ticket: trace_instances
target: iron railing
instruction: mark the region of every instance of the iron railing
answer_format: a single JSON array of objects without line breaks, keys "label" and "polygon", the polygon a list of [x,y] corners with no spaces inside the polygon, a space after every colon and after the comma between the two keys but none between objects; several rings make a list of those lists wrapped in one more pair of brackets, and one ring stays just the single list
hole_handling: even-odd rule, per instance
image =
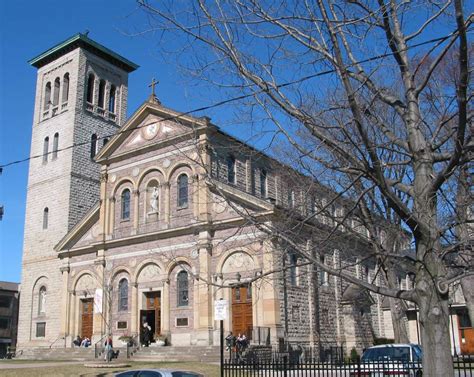
[{"label": "iron railing", "polygon": [[[420,377],[424,374],[421,362],[392,361],[387,360],[372,362],[332,362],[310,361],[292,358],[290,354],[283,354],[279,352],[274,352],[262,358],[254,357],[249,350],[249,354],[242,357],[225,360],[222,365],[223,373],[223,377],[292,377],[296,376],[301,377],[356,377],[379,376],[401,376]],[[456,377],[474,377],[474,358],[467,356],[453,357],[453,362]]]}]

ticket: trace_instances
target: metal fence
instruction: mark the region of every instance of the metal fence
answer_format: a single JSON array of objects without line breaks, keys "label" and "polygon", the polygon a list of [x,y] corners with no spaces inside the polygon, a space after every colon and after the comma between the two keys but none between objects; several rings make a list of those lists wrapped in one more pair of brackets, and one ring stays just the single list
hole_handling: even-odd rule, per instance
[{"label": "metal fence", "polygon": [[[421,363],[415,362],[397,362],[391,361],[363,363],[365,362],[348,362],[344,363],[332,362],[324,362],[308,360],[298,360],[290,355],[271,352],[271,357],[267,354],[260,358],[252,354],[235,357],[230,360],[224,360],[222,367],[224,377],[244,377],[248,376],[275,377],[335,377],[400,376],[421,377],[423,372]],[[474,377],[474,357],[460,357],[453,358],[453,362],[455,370],[455,376],[460,377]]]}]

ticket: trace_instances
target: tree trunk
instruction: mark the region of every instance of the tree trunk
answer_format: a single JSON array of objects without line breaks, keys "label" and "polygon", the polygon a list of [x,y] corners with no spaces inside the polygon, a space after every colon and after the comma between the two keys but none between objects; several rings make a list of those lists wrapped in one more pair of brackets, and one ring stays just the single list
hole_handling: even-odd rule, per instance
[{"label": "tree trunk", "polygon": [[454,373],[453,362],[450,350],[451,350],[449,327],[449,315],[448,294],[440,294],[435,284],[425,269],[417,279],[417,288],[422,347],[423,351],[423,375],[431,377],[454,377]]},{"label": "tree trunk", "polygon": [[393,298],[389,298],[393,330],[394,332],[394,339],[395,343],[409,343],[409,340],[406,323],[407,323],[406,312],[406,306],[402,300]]},{"label": "tree trunk", "polygon": [[[409,340],[406,323],[407,324],[406,310],[407,310],[405,303],[400,299],[393,298],[389,298],[390,310],[391,312],[392,324],[394,332],[394,337],[395,343],[409,343]],[[388,270],[386,273],[387,283],[389,287],[394,289],[398,287],[397,276],[397,270],[395,266],[390,262]]]}]

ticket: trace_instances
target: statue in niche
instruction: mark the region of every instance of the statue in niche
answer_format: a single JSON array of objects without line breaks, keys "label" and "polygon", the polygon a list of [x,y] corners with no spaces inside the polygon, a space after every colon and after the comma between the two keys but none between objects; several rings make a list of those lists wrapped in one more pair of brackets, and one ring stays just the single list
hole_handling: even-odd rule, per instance
[{"label": "statue in niche", "polygon": [[156,185],[153,189],[153,190],[150,197],[150,205],[151,209],[150,213],[158,213],[158,207],[159,193],[158,188]]}]

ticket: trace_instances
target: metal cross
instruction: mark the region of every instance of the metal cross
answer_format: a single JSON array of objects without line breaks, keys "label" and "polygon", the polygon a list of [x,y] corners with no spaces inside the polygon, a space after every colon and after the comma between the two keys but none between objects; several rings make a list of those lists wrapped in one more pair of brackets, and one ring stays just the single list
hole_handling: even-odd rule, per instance
[{"label": "metal cross", "polygon": [[159,82],[160,81],[156,81],[155,78],[152,78],[152,81],[150,85],[147,86],[152,88],[152,95],[155,96],[155,87]]}]

